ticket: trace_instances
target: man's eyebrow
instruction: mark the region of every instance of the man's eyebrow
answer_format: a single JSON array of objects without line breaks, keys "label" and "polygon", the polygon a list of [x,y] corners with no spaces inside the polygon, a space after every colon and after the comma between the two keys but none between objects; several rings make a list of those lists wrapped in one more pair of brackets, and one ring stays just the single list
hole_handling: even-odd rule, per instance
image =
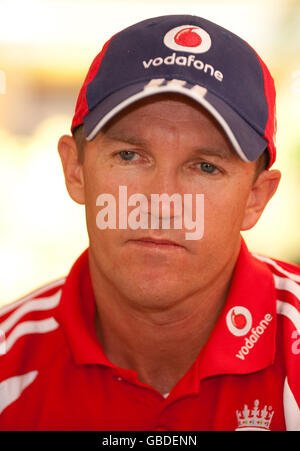
[{"label": "man's eyebrow", "polygon": [[[197,157],[202,156],[215,156],[222,159],[228,160],[232,158],[237,154],[232,150],[221,147],[212,147],[206,146],[208,147],[201,147],[197,148],[192,151],[192,155]],[[118,132],[109,131],[103,134],[103,139],[109,141],[114,141],[119,142],[126,143],[130,145],[141,146],[147,146],[147,141],[141,137],[136,136]]]},{"label": "man's eyebrow", "polygon": [[211,147],[207,147],[203,148],[198,148],[193,151],[194,156],[203,156],[201,155],[210,156],[214,156],[219,157],[219,158],[228,160],[234,157],[234,152],[228,149],[223,148]]},{"label": "man's eyebrow", "polygon": [[145,145],[147,144],[146,140],[136,136],[132,136],[120,133],[107,132],[103,134],[103,139],[109,141],[113,141],[125,143],[132,145]]}]

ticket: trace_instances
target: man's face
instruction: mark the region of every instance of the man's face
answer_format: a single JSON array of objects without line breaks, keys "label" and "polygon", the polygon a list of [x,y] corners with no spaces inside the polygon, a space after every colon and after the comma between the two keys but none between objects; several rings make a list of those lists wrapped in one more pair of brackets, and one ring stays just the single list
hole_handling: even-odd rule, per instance
[{"label": "man's face", "polygon": [[[215,279],[237,255],[240,241],[240,231],[247,220],[247,205],[251,196],[255,167],[255,163],[245,163],[236,155],[221,128],[205,110],[186,98],[172,95],[155,97],[141,101],[128,109],[111,122],[92,142],[87,143],[82,167],[84,183],[84,199],[90,243],[91,262],[100,277],[104,278],[124,297],[142,308],[153,309],[167,307],[195,293],[206,285],[213,283]],[[194,200],[197,194],[204,194],[204,234],[200,240],[185,240],[185,229],[153,230],[112,229],[100,230],[95,221],[100,208],[95,203],[100,194],[111,193],[117,201],[118,212],[119,185],[127,186],[127,197],[137,193],[144,194],[149,200],[152,194],[180,194],[184,199],[184,194],[191,194]],[[139,239],[147,237],[171,240],[178,245],[145,243]],[[128,212],[134,208],[128,206]]]}]

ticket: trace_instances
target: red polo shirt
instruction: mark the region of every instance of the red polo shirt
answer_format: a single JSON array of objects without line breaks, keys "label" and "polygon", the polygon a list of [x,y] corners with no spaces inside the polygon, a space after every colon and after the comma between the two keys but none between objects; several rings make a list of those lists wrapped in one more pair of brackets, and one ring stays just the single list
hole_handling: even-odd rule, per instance
[{"label": "red polo shirt", "polygon": [[135,371],[119,368],[108,360],[96,336],[94,324],[95,302],[89,273],[88,249],[79,257],[67,277],[44,287],[18,301],[3,307],[0,312],[0,430],[61,430],[161,430],[170,431],[258,429],[265,430],[300,430],[300,322],[299,318],[300,284],[300,267],[259,256],[252,256],[243,241],[226,304],[207,343],[190,369],[167,396],[163,396],[153,388],[139,381]]}]

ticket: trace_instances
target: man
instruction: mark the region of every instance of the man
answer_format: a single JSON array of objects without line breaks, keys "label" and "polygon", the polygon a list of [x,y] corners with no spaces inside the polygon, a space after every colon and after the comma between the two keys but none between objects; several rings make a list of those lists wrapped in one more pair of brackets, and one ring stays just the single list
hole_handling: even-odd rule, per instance
[{"label": "man", "polygon": [[[2,309],[0,327],[6,339],[0,370],[0,424],[2,429],[190,430],[291,430],[300,428],[299,331],[300,269],[293,265],[250,253],[239,232],[253,228],[280,182],[280,171],[270,169],[275,160],[275,91],[272,78],[266,66],[250,46],[232,33],[207,20],[192,16],[166,16],[147,20],[127,28],[110,39],[91,65],[78,98],[70,135],[61,136],[58,146],[68,191],[74,201],[85,205],[90,247],[78,259],[67,276]],[[155,195],[165,195],[155,210]]]}]

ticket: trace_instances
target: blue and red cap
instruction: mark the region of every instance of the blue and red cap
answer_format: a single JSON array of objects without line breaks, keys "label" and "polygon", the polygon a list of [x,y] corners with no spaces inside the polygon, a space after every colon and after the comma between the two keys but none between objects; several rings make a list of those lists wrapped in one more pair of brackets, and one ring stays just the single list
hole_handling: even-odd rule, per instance
[{"label": "blue and red cap", "polygon": [[79,94],[71,127],[72,133],[80,125],[84,124],[85,137],[89,141],[93,140],[102,128],[116,115],[130,105],[146,97],[162,93],[179,93],[193,99],[210,112],[223,129],[236,152],[243,161],[255,161],[267,147],[269,154],[268,169],[274,163],[276,156],[275,138],[276,130],[276,96],[274,82],[266,65],[249,44],[231,32],[206,19],[189,15],[169,15],[145,20],[129,27],[114,35],[104,46],[91,65]]}]

